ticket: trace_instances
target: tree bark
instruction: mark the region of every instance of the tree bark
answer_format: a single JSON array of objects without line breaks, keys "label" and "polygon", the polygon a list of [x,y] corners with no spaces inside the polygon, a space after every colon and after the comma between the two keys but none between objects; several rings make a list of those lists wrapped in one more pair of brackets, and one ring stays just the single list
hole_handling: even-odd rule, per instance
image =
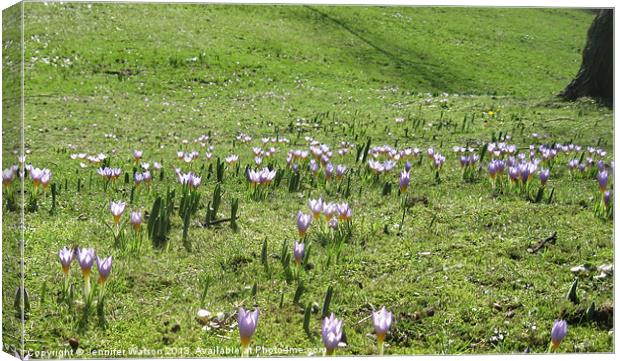
[{"label": "tree bark", "polygon": [[582,64],[576,76],[572,81],[559,95],[562,99],[572,101],[585,96],[593,98],[610,107],[613,103],[613,9],[603,9],[598,12],[587,33],[587,43],[582,55]]}]

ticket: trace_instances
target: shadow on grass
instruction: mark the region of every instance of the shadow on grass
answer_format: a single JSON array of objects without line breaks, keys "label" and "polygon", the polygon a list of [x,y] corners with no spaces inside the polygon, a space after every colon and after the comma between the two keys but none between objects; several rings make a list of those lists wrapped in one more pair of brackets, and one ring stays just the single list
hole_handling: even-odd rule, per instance
[{"label": "shadow on grass", "polygon": [[[405,87],[424,87],[419,82],[422,78],[424,83],[439,91],[455,92],[475,86],[472,82],[457,74],[453,70],[441,66],[441,61],[433,59],[430,54],[418,52],[411,49],[403,49],[397,44],[397,40],[387,43],[385,39],[373,38],[372,34],[363,34],[345,21],[337,18],[317,8],[307,5],[303,6],[321,18],[323,22],[330,23],[335,27],[345,31],[373,49],[378,53],[389,60],[388,66],[398,73],[399,77],[403,81],[401,85]],[[360,48],[355,56],[367,70],[372,65],[377,63],[377,58]],[[386,69],[379,69],[380,73]]]}]

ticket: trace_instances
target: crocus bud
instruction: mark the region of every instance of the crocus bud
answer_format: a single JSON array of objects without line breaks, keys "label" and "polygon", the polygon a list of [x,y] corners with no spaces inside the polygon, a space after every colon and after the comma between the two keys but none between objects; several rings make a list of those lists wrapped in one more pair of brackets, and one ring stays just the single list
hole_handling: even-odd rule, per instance
[{"label": "crocus bud", "polygon": [[300,210],[297,215],[297,226],[300,237],[304,236],[311,223],[312,219],[313,218],[309,215],[305,215]]},{"label": "crocus bud", "polygon": [[295,262],[299,265],[302,261],[304,256],[305,248],[304,243],[299,243],[295,240],[293,250],[293,254]]},{"label": "crocus bud", "polygon": [[565,337],[567,333],[567,325],[566,321],[562,320],[555,320],[552,329],[551,334],[551,338],[552,348],[556,349],[557,348],[558,348],[561,342]]},{"label": "crocus bud", "polygon": [[130,222],[132,226],[135,231],[139,231],[141,226],[142,220],[142,213],[139,211],[132,211],[130,215]]}]

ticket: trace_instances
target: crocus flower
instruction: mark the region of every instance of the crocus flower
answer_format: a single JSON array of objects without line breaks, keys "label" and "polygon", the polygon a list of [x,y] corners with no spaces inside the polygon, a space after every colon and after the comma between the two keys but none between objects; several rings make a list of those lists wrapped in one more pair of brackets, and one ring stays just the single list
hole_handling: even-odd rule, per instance
[{"label": "crocus flower", "polygon": [[238,155],[234,155],[234,154],[226,157],[225,160],[229,165],[231,165],[237,162],[239,158]]},{"label": "crocus flower", "polygon": [[554,349],[558,348],[561,342],[565,337],[567,334],[567,324],[565,320],[555,320],[552,328],[551,335],[551,340],[552,348]]},{"label": "crocus flower", "polygon": [[302,261],[304,256],[305,248],[305,247],[304,243],[299,243],[295,240],[293,250],[293,254],[295,262],[299,265]]},{"label": "crocus flower", "polygon": [[105,283],[111,271],[112,265],[112,256],[102,259],[97,256],[96,259],[97,267],[99,274],[99,276],[98,283],[101,284]]},{"label": "crocus flower", "polygon": [[141,226],[142,220],[142,213],[139,211],[132,211],[130,214],[130,222],[132,226],[135,231],[139,231]]},{"label": "crocus flower", "polygon": [[93,248],[78,248],[77,252],[77,256],[78,262],[82,272],[84,279],[88,279],[95,257],[95,252]]},{"label": "crocus flower", "polygon": [[602,194],[603,193],[604,193],[606,189],[608,181],[608,172],[606,171],[599,171],[597,177],[598,182],[599,184],[599,188]]},{"label": "crocus flower", "polygon": [[542,186],[546,186],[545,185],[550,175],[550,171],[547,169],[541,168],[539,176],[540,177],[540,181]]},{"label": "crocus flower", "polygon": [[320,197],[318,200],[311,199],[308,201],[308,205],[315,219],[319,218],[321,213],[323,210],[323,201]]},{"label": "crocus flower", "polygon": [[344,202],[346,203],[337,204],[338,219],[342,220],[347,221],[351,219],[352,217],[352,210],[348,203]]},{"label": "crocus flower", "polygon": [[70,249],[66,247],[63,247],[59,252],[58,254],[60,262],[62,266],[63,271],[65,275],[69,275],[68,274],[73,257],[73,250]]},{"label": "crocus flower", "polygon": [[297,226],[300,237],[304,236],[311,223],[312,219],[312,215],[306,215],[299,211],[297,215]]},{"label": "crocus flower", "polygon": [[40,178],[41,185],[44,190],[47,189],[48,186],[52,178],[52,172],[48,169],[43,169],[43,173]]},{"label": "crocus flower", "polygon": [[373,324],[377,337],[377,341],[380,355],[384,354],[383,353],[383,344],[386,335],[392,323],[392,313],[387,311],[385,307],[382,307],[382,309],[376,312],[373,312],[372,319],[373,317]]},{"label": "crocus flower", "polygon": [[410,182],[410,175],[408,171],[402,171],[400,175],[399,184],[401,194],[406,192]]},{"label": "crocus flower", "polygon": [[247,312],[244,308],[240,307],[238,311],[238,321],[240,337],[240,342],[243,349],[247,349],[250,342],[251,338],[255,332],[257,325],[259,314],[259,309],[257,308],[252,312]]},{"label": "crocus flower", "polygon": [[138,163],[142,157],[143,153],[141,150],[134,150],[133,153],[134,160]]},{"label": "crocus flower", "polygon": [[489,176],[493,179],[495,179],[496,173],[496,165],[494,161],[491,161],[488,166],[488,170]]},{"label": "crocus flower", "polygon": [[12,183],[15,177],[15,172],[12,167],[7,169],[4,169],[2,173],[2,177],[3,185],[6,187],[10,186]]},{"label": "crocus flower", "polygon": [[610,195],[611,195],[609,190],[606,190],[603,196],[603,200],[606,207],[609,205],[610,199]]},{"label": "crocus flower", "polygon": [[412,167],[412,163],[408,161],[405,164],[404,169],[405,167],[405,171],[409,172]]},{"label": "crocus flower", "polygon": [[332,176],[334,171],[334,167],[331,163],[327,163],[325,167],[325,176],[327,179],[331,179]]},{"label": "crocus flower", "polygon": [[338,227],[338,223],[339,225],[337,218],[331,218],[328,222],[328,226],[333,229],[336,230]]},{"label": "crocus flower", "polygon": [[322,325],[322,339],[325,346],[327,355],[332,355],[335,349],[338,345],[342,337],[342,332],[343,322],[337,319],[333,313],[328,317],[324,318]]},{"label": "crocus flower", "polygon": [[44,170],[39,168],[31,167],[30,172],[30,176],[33,182],[35,189],[40,185],[42,176],[43,176],[44,172]]},{"label": "crocus flower", "polygon": [[347,169],[346,166],[342,165],[338,165],[336,168],[336,177],[337,179],[341,179],[344,175],[345,174]]},{"label": "crocus flower", "polygon": [[338,209],[337,204],[333,203],[329,202],[331,203],[324,203],[323,208],[323,213],[327,219],[329,219],[333,217],[338,211]]},{"label": "crocus flower", "polygon": [[115,224],[119,225],[120,219],[125,209],[125,202],[120,201],[118,202],[111,201],[110,204],[110,210],[113,216]]}]

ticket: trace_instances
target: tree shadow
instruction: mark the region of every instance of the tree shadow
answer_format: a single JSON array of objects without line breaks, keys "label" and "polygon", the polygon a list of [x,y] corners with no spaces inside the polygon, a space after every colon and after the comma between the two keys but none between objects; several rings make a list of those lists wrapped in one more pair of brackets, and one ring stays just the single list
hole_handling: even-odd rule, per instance
[{"label": "tree shadow", "polygon": [[[323,24],[327,23],[346,32],[368,46],[387,59],[389,63],[383,65],[390,65],[392,71],[398,73],[397,79],[401,79],[401,86],[408,88],[420,86],[420,79],[437,91],[453,92],[474,86],[471,81],[444,66],[438,65],[443,62],[433,59],[432,54],[425,53],[411,49],[402,48],[397,42],[397,38],[393,42],[386,43],[385,39],[373,38],[373,34],[366,30],[364,34],[346,22],[315,7],[304,5],[311,13],[317,15],[318,19],[309,16],[310,20],[316,21],[320,19]],[[358,49],[355,54],[356,58],[360,60],[360,64],[367,70],[373,63],[377,63],[376,58],[363,49]]]}]

